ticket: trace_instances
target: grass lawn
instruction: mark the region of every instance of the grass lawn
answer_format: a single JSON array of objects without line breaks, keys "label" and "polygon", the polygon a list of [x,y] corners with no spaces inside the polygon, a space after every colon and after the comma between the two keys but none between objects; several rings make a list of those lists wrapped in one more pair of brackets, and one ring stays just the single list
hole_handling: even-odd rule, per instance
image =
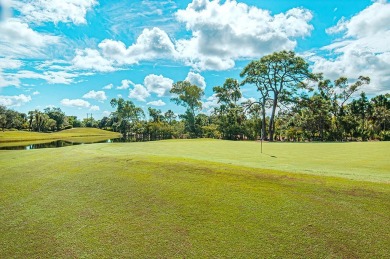
[{"label": "grass lawn", "polygon": [[191,159],[250,167],[271,169],[290,172],[342,177],[350,179],[385,182],[390,183],[390,142],[365,142],[343,143],[263,143],[263,154],[260,153],[260,142],[229,141],[201,139],[199,140],[171,140],[155,142],[133,143],[131,145],[116,143],[112,146],[106,145],[91,147],[91,152],[104,153],[111,153],[115,155],[142,156],[158,156],[168,158],[175,157],[181,159]]},{"label": "grass lawn", "polygon": [[100,139],[105,138],[116,138],[121,137],[119,133],[102,130],[94,128],[72,128],[74,129],[65,130],[57,132],[51,133],[43,133],[23,131],[6,131],[4,132],[0,131],[0,145],[6,142],[24,142],[54,140],[83,140],[86,138],[96,138]]},{"label": "grass lawn", "polygon": [[64,148],[21,151],[0,151],[0,258],[72,257],[195,258],[225,257],[236,258],[304,257],[309,258],[387,258],[390,253],[390,168],[389,157],[390,143],[380,142],[370,143],[298,144],[268,143],[264,144],[264,154],[260,155],[259,143],[204,140],[178,140],[141,143],[117,143],[74,146]]}]

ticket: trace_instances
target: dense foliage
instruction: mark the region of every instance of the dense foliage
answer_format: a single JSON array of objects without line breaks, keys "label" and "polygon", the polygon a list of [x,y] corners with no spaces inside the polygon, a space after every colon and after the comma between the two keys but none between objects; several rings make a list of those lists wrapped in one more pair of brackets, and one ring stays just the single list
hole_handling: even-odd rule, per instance
[{"label": "dense foliage", "polygon": [[[370,78],[361,76],[356,82],[351,83],[344,76],[332,82],[321,75],[311,73],[307,62],[293,52],[282,51],[265,56],[259,60],[250,62],[240,74],[242,82],[228,77],[222,86],[213,87],[218,106],[207,114],[199,113],[202,109],[203,89],[186,81],[181,81],[174,83],[170,92],[173,96],[172,101],[186,108],[185,113],[177,116],[171,109],[164,113],[158,109],[148,107],[147,120],[143,110],[131,101],[120,98],[111,100],[112,107],[116,109],[109,117],[104,117],[100,120],[89,118],[80,121],[74,116],[68,116],[58,108],[47,108],[43,112],[36,110],[23,114],[0,105],[0,126],[2,130],[9,129],[27,130],[41,132],[51,132],[73,127],[94,127],[121,132],[124,136],[136,141],[143,141],[176,138],[198,138],[203,137],[235,140],[244,139],[263,139],[271,141],[335,141],[358,140],[390,140],[390,94],[381,94],[369,99],[362,90],[363,86],[370,83]],[[247,85],[257,90],[259,96],[243,101],[240,86]]]}]

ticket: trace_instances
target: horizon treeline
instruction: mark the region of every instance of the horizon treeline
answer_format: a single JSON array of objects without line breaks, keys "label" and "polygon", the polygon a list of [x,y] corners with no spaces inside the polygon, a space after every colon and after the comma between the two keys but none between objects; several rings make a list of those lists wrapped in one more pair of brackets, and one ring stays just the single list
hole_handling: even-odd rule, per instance
[{"label": "horizon treeline", "polygon": [[[135,105],[132,101],[121,98],[111,100],[110,105],[116,109],[110,116],[97,120],[90,118],[78,120],[76,116],[68,116],[59,108],[47,108],[42,112],[38,110],[30,111],[26,115],[0,105],[0,126],[2,130],[13,129],[43,132],[50,132],[77,127],[93,127],[120,132],[126,137],[136,141],[144,141],[177,138],[213,138],[233,140],[253,140],[262,139],[272,141],[319,141],[390,140],[390,93],[377,95],[369,99],[361,88],[371,82],[369,77],[361,76],[354,83],[350,83],[347,78],[341,77],[333,82],[325,78],[320,74],[313,74],[309,69],[309,64],[293,52],[281,51],[265,56],[258,60],[250,62],[240,74],[242,81],[231,78],[226,79],[222,86],[214,86],[213,91],[218,105],[208,114],[201,113],[203,92],[201,88],[186,81],[175,82],[171,87],[172,101],[186,109],[184,113],[178,116],[171,110],[164,112],[150,107],[145,111]],[[252,98],[242,101],[241,85],[253,86],[259,93],[256,99]]]}]

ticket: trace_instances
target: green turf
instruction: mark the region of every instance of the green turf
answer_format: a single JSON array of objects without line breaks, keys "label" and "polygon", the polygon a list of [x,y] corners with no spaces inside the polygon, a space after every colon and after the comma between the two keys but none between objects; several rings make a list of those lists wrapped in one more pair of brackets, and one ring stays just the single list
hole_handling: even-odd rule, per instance
[{"label": "green turf", "polygon": [[[379,159],[385,159],[389,145],[382,143],[321,144],[265,144],[266,157],[258,154],[258,143],[198,140],[183,141],[167,141],[143,143],[120,143],[73,146],[64,148],[21,151],[0,151],[0,258],[86,257],[123,258],[284,258],[288,257],[313,258],[385,258],[389,256],[390,238],[390,186],[388,182],[389,164]],[[375,151],[379,157],[370,167],[372,173],[356,170],[374,155]],[[299,162],[293,163],[294,157],[305,158],[307,171],[299,171]],[[326,165],[325,160],[331,158],[343,159],[348,155],[344,152],[349,152],[349,166],[337,160]],[[331,170],[335,170],[340,177],[318,175],[320,171],[332,176]],[[258,163],[275,169],[262,169]],[[361,152],[355,151],[358,147],[367,151]],[[359,181],[367,176],[370,181]],[[317,167],[323,168],[317,172]],[[349,180],[350,174],[354,180]]]},{"label": "green turf", "polygon": [[263,143],[263,154],[260,153],[260,142],[241,142],[204,139],[202,140],[175,140],[141,143],[134,143],[130,146],[126,144],[118,143],[111,145],[104,145],[97,147],[90,147],[91,152],[135,155],[155,155],[165,157],[170,157],[185,158],[251,167],[272,169],[285,171],[320,175],[337,176],[353,179],[385,182],[390,183],[390,142],[330,143]]},{"label": "green turf", "polygon": [[104,139],[111,138],[116,138],[121,137],[119,133],[112,132],[93,128],[72,128],[74,129],[65,130],[57,132],[51,133],[43,133],[23,131],[6,131],[4,132],[0,131],[0,145],[9,144],[6,142],[30,142],[44,140],[71,140],[79,138],[100,138],[98,139],[106,138]]}]

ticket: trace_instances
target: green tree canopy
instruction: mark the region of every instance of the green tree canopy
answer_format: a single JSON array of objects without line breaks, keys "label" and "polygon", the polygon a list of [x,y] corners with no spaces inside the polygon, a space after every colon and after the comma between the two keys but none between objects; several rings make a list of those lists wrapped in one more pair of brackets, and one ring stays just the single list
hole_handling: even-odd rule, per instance
[{"label": "green tree canopy", "polygon": [[275,126],[274,121],[275,115],[279,102],[289,102],[296,93],[299,88],[305,88],[307,79],[314,78],[314,75],[309,70],[309,65],[303,58],[298,56],[292,51],[281,51],[262,57],[256,65],[257,73],[256,79],[259,85],[267,91],[272,94],[272,108],[268,132],[270,141],[273,141]]},{"label": "green tree canopy", "polygon": [[202,104],[201,99],[204,95],[204,91],[199,87],[190,83],[191,82],[185,81],[179,81],[175,83],[174,83],[170,91],[170,93],[175,94],[178,96],[170,99],[175,102],[178,106],[179,105],[186,107],[194,116],[196,111],[201,109],[202,108]]},{"label": "green tree canopy", "polygon": [[117,118],[117,125],[122,133],[122,134],[126,135],[130,132],[132,124],[133,124],[138,121],[141,117],[144,117],[144,113],[142,109],[138,107],[136,107],[134,103],[132,101],[128,100],[125,101],[122,97],[117,99],[115,98],[110,101],[111,106],[117,110],[113,113],[113,116]]},{"label": "green tree canopy", "polygon": [[170,99],[177,104],[187,108],[185,114],[181,115],[181,118],[185,120],[186,124],[185,127],[192,137],[197,137],[199,131],[195,121],[196,111],[202,110],[202,104],[201,99],[204,95],[204,91],[198,86],[194,85],[187,81],[179,81],[174,83],[169,93],[175,94],[177,96]]},{"label": "green tree canopy", "polygon": [[238,81],[237,80],[232,78],[227,78],[222,87],[220,86],[213,87],[213,90],[216,94],[217,99],[218,97],[218,103],[230,104],[231,103],[237,104],[237,102],[242,96],[240,89],[240,85]]}]

